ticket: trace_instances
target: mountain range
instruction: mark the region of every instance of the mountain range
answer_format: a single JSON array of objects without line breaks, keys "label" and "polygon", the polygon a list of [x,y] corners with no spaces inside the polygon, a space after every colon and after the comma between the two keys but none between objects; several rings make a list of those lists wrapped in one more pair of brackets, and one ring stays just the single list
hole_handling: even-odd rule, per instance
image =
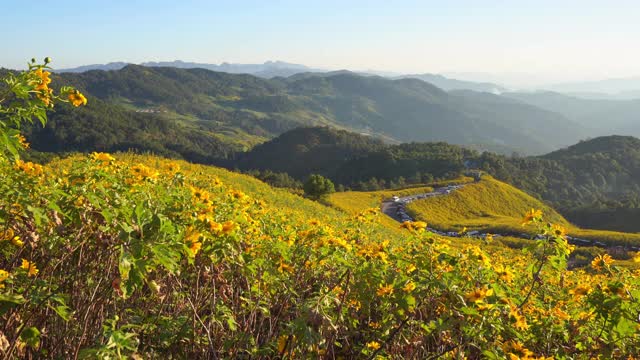
[{"label": "mountain range", "polygon": [[[446,91],[419,79],[408,78],[395,80],[377,76],[367,76],[345,71],[326,73],[305,72],[291,76],[267,79],[245,74],[233,74],[200,69],[128,65],[119,70],[58,74],[64,83],[72,84],[88,94],[90,105],[92,98],[123,111],[148,113],[150,118],[162,119],[177,124],[185,131],[190,131],[238,146],[249,147],[296,127],[326,125],[366,134],[383,139],[388,142],[440,141],[469,146],[477,149],[530,154],[540,154],[569,145],[592,134],[579,124],[560,114],[514,99],[494,94],[469,91]],[[91,118],[98,119],[103,116],[95,114]],[[91,105],[85,111],[93,110]]]},{"label": "mountain range", "polygon": [[[140,63],[141,66],[154,67],[170,67],[186,69],[200,68],[220,72],[239,74],[252,74],[259,77],[268,78],[279,76],[285,77],[302,72],[320,72],[324,70],[310,68],[304,65],[289,63],[281,61],[267,61],[262,64],[242,64],[228,63],[214,64],[190,62],[186,62],[179,60],[173,61],[147,62]],[[114,70],[119,70],[130,64],[125,62],[112,62],[105,64],[97,64],[81,66],[73,68],[60,69],[54,70],[59,73],[78,73],[93,70],[101,70],[105,71]]]}]

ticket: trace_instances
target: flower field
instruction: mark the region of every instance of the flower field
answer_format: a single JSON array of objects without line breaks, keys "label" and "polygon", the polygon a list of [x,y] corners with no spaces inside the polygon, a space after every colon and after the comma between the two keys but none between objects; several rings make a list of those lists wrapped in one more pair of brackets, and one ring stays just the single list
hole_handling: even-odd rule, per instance
[{"label": "flower field", "polygon": [[177,357],[236,357],[241,356],[311,358],[324,357],[424,357],[435,356],[502,357],[567,356],[573,354],[618,356],[636,351],[638,281],[628,269],[613,267],[605,257],[588,269],[565,271],[563,260],[571,248],[537,218],[529,219],[549,235],[524,253],[477,243],[460,246],[416,228],[398,235],[379,225],[377,210],[366,210],[356,216],[343,215],[284,191],[278,192],[256,180],[222,170],[152,157],[97,155],[71,157],[41,168],[36,164],[1,162],[2,264],[2,341],[4,354],[25,355],[117,357],[127,355],[156,357],[169,352]]},{"label": "flower field", "polygon": [[[634,270],[615,266],[607,255],[596,256],[589,267],[568,271],[565,262],[572,249],[557,226],[544,222],[540,212],[530,212],[525,219],[528,227],[542,236],[521,251],[478,241],[453,242],[426,232],[424,223],[404,224],[402,229],[383,226],[376,208],[347,214],[268,186],[250,177],[215,168],[149,156],[97,153],[70,157],[44,166],[20,160],[19,149],[29,146],[2,122],[0,166],[0,353],[3,358],[200,358],[207,359],[224,358],[382,358],[632,358],[640,351],[638,318],[640,283]],[[38,115],[46,122],[44,110],[59,100],[81,107],[86,99],[74,89],[65,89],[66,97],[57,97],[39,86],[46,82],[42,66],[9,81],[23,105],[0,108],[0,114],[17,123]]]}]

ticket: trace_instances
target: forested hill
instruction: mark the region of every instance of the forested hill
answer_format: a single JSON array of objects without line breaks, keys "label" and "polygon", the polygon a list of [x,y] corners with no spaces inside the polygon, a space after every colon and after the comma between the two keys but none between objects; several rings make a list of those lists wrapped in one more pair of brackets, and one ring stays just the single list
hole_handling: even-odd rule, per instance
[{"label": "forested hill", "polygon": [[[117,129],[128,126],[121,124],[141,112],[149,114],[146,121],[152,124],[162,121],[172,123],[187,135],[210,138],[212,142],[233,150],[246,149],[296,127],[326,125],[371,135],[390,142],[425,141],[444,141],[449,143],[473,146],[480,149],[500,149],[506,152],[517,151],[523,153],[540,154],[574,143],[586,135],[581,128],[562,116],[521,102],[496,96],[487,101],[486,95],[480,96],[446,92],[426,82],[415,79],[393,80],[375,76],[365,76],[347,72],[302,74],[284,78],[264,79],[249,75],[222,73],[201,69],[185,69],[128,65],[120,70],[54,74],[63,78],[59,82],[73,85],[88,94],[89,104],[100,99],[105,106],[89,106],[84,114],[88,117],[113,123]],[[151,133],[138,121],[132,121],[135,130],[152,142],[143,147],[148,150],[175,147]],[[75,141],[58,143],[65,151],[89,148],[93,145],[80,133],[68,132],[65,137]],[[84,121],[80,117],[58,116],[57,123]],[[83,129],[79,124],[62,124],[65,129]],[[218,154],[217,145],[207,153],[216,157],[226,155]],[[179,150],[180,155],[190,160],[189,153]],[[39,148],[40,142],[34,141],[34,147]],[[105,119],[117,111],[113,119]],[[128,145],[119,142],[115,147]]]},{"label": "forested hill", "polygon": [[290,131],[245,153],[239,155],[235,162],[236,166],[244,170],[256,169],[287,173],[301,181],[314,172],[330,178],[335,182],[341,185],[358,189],[375,190],[379,187],[388,187],[393,183],[413,182],[418,183],[436,178],[447,178],[457,176],[465,170],[465,159],[474,159],[479,156],[477,152],[459,146],[442,143],[410,143],[395,145],[387,145],[370,137],[326,127],[320,128],[301,128]]},{"label": "forested hill", "polygon": [[[338,184],[360,190],[373,190],[411,183],[420,183],[459,176],[472,169],[480,169],[533,195],[554,205],[573,221],[579,224],[601,213],[607,220],[603,220],[599,227],[621,229],[611,221],[616,217],[611,213],[622,214],[637,213],[632,210],[640,206],[640,140],[632,137],[614,136],[602,137],[584,141],[567,148],[540,157],[509,157],[487,152],[482,153],[446,143],[409,143],[397,145],[385,145],[366,136],[324,128],[310,128],[291,131],[240,156],[235,164],[242,169],[257,169],[288,173],[301,181],[311,173],[318,173],[328,177]],[[634,226],[632,231],[640,231],[640,227]],[[629,231],[628,220],[625,230]]]}]

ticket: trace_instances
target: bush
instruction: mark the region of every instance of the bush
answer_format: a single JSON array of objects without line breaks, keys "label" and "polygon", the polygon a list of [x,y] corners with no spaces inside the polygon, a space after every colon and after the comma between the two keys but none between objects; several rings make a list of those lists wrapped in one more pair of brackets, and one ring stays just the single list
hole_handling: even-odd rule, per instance
[{"label": "bush", "polygon": [[327,178],[316,174],[312,174],[305,182],[303,186],[304,191],[306,196],[313,199],[319,199],[324,197],[336,191],[333,182]]}]

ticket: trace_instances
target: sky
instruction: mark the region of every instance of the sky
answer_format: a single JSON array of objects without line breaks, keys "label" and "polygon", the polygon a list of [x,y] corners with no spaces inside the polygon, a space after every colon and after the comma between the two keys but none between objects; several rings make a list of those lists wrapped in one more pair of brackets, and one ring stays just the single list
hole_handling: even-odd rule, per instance
[{"label": "sky", "polygon": [[509,1],[487,0],[320,0],[241,0],[227,1],[174,0],[119,0],[49,1],[0,0],[0,33],[4,34],[0,54],[0,67],[23,68],[30,58],[53,57],[53,67],[62,68],[116,61],[132,62],[181,60],[208,63],[261,63],[268,60],[281,60],[324,69],[375,70],[402,73],[443,73],[476,80],[496,80],[517,85],[640,76],[640,0],[563,0]]}]

